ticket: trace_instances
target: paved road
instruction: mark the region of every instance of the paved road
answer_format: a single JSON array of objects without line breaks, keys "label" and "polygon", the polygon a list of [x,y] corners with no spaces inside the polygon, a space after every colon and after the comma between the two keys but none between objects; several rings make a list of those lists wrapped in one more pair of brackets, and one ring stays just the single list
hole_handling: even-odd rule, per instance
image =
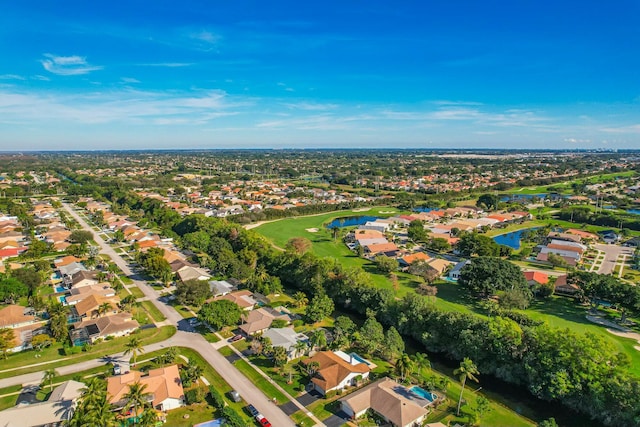
[{"label": "paved road", "polygon": [[177,325],[179,330],[175,335],[158,345],[187,347],[197,351],[223,378],[232,387],[249,403],[253,404],[275,427],[295,427],[293,421],[277,406],[269,400],[256,386],[231,364],[199,334],[185,331],[189,329],[185,320],[175,309],[162,303],[157,299],[161,296],[143,281],[136,279],[127,262],[106,243],[67,203],[62,205],[77,222],[86,230],[90,230],[94,235],[94,239],[104,253],[108,254],[125,275],[129,276],[145,295],[167,318],[170,322]]},{"label": "paved road", "polygon": [[612,273],[617,262],[619,256],[624,255],[633,255],[633,248],[616,245],[602,244],[597,244],[593,247],[600,251],[604,252],[605,256],[603,261],[598,271],[599,274],[610,274]]}]

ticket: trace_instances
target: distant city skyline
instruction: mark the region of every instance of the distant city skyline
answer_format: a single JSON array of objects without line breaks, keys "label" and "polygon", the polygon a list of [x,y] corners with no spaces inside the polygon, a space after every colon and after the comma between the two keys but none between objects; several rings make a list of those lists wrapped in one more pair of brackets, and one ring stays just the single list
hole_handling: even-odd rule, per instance
[{"label": "distant city skyline", "polygon": [[0,151],[138,149],[338,148],[640,149],[640,25],[640,2],[621,0],[605,5],[599,2],[413,1],[298,2],[288,1],[174,1],[97,3],[26,1],[5,3],[0,18],[0,36],[3,41],[0,68]]}]

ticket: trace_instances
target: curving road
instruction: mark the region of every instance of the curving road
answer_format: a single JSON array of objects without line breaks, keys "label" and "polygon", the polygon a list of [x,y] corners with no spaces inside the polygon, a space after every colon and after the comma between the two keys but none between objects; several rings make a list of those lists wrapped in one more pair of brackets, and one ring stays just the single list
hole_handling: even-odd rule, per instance
[{"label": "curving road", "polygon": [[[166,316],[167,320],[178,327],[178,332],[172,337],[161,343],[154,344],[153,346],[159,345],[188,347],[198,352],[222,377],[232,387],[249,403],[253,404],[275,427],[295,427],[293,421],[277,406],[267,399],[265,395],[248,379],[230,363],[199,334],[185,331],[190,329],[185,320],[173,307],[166,305],[159,301],[160,295],[143,281],[139,280],[131,270],[127,262],[96,233],[92,229],[87,223],[70,205],[63,203],[65,209],[84,229],[92,232],[96,243],[100,246],[102,252],[110,256],[123,273],[133,280],[138,287],[151,302]],[[103,365],[104,360],[99,359]],[[20,384],[20,381],[13,384]],[[42,373],[39,374],[42,379]]]}]

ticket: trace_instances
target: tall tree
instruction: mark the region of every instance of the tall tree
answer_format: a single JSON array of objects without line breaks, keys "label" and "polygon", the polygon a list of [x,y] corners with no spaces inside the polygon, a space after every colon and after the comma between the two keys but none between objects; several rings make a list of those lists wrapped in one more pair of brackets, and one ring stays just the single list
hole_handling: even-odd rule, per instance
[{"label": "tall tree", "polygon": [[241,320],[242,311],[237,304],[228,300],[222,299],[220,300],[216,300],[209,303],[205,303],[198,312],[198,318],[202,321],[217,329],[220,329],[226,326],[232,326],[237,324]]},{"label": "tall tree", "polygon": [[407,353],[403,353],[399,359],[396,362],[395,368],[397,373],[401,378],[401,381],[404,381],[407,376],[411,374],[414,366],[413,362]]},{"label": "tall tree", "polygon": [[137,355],[144,352],[143,344],[139,338],[135,336],[131,336],[129,340],[125,345],[124,355],[128,355],[131,354],[133,359],[133,366],[135,366],[137,361]]},{"label": "tall tree", "polygon": [[418,369],[418,373],[422,378],[422,369],[426,368],[427,369],[431,368],[431,364],[429,360],[427,355],[423,353],[418,352],[413,355],[412,359],[416,368]]},{"label": "tall tree", "polygon": [[465,386],[467,379],[470,379],[477,382],[478,381],[475,375],[479,374],[478,370],[476,366],[470,358],[464,358],[457,369],[454,370],[454,375],[458,376],[459,380],[460,380],[462,385],[456,412],[457,416],[459,416],[462,399]]},{"label": "tall tree", "polygon": [[133,408],[134,420],[134,425],[138,425],[138,417],[140,417],[149,404],[148,401],[149,393],[146,392],[147,386],[146,384],[142,384],[139,382],[135,382],[129,385],[129,390],[123,397],[127,402],[127,407],[129,407],[125,409]]},{"label": "tall tree", "polygon": [[324,293],[313,297],[306,310],[305,313],[307,317],[312,323],[316,323],[329,316],[333,312],[335,308],[333,300]]},{"label": "tall tree", "polygon": [[9,350],[15,347],[14,341],[15,337],[15,333],[14,333],[13,329],[7,328],[0,328],[0,351],[2,354],[4,359],[7,359],[8,351]]},{"label": "tall tree", "polygon": [[43,380],[42,378],[43,383],[49,383],[50,391],[51,393],[52,389],[52,384],[53,380],[58,374],[56,370],[52,368],[45,370],[43,376]]}]

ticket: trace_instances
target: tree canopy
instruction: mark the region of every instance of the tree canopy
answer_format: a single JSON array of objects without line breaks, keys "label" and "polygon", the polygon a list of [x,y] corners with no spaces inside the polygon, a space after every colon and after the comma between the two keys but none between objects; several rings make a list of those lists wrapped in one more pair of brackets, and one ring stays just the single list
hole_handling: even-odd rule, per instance
[{"label": "tree canopy", "polygon": [[222,299],[206,303],[205,303],[198,312],[198,318],[215,328],[220,329],[226,326],[236,325],[239,321],[241,317],[242,311],[237,304],[231,301]]},{"label": "tree canopy", "polygon": [[519,267],[508,261],[494,257],[479,257],[471,260],[461,271],[458,283],[472,292],[477,295],[485,297],[493,295],[498,291],[504,291],[516,289],[528,289],[529,285]]}]

